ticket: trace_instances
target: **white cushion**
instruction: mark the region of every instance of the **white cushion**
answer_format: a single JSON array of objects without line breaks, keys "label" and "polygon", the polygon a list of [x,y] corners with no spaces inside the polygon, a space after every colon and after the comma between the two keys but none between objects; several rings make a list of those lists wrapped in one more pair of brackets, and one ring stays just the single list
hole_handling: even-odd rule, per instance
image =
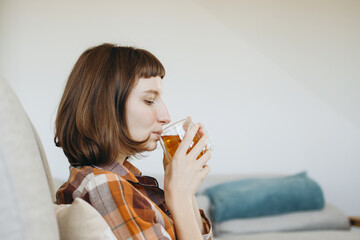
[{"label": "white cushion", "polygon": [[110,228],[98,211],[85,201],[77,197],[72,204],[68,204],[58,205],[54,204],[54,207],[58,222],[60,231],[60,235],[62,240],[116,240],[116,238],[112,232]]},{"label": "white cushion", "polygon": [[225,236],[218,238],[214,238],[214,240],[360,240],[360,231],[354,232],[356,231],[332,231],[317,231],[297,232],[275,233],[271,233],[253,234],[245,235]]},{"label": "white cushion", "polygon": [[298,231],[321,230],[350,230],[350,225],[348,219],[338,208],[330,204],[326,204],[325,208],[319,211],[305,211],[273,216],[252,218],[236,219],[222,222],[214,225],[214,232],[216,235],[237,234],[244,234],[265,232],[286,231]]}]

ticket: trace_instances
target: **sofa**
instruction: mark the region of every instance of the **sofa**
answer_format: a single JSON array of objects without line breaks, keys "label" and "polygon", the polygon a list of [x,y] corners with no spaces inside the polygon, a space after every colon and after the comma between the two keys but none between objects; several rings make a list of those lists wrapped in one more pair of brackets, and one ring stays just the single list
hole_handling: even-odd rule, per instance
[{"label": "sofa", "polygon": [[[264,216],[249,218],[244,218],[232,219],[219,222],[215,221],[212,215],[212,203],[205,191],[211,188],[218,185],[246,179],[271,179],[287,177],[279,174],[224,174],[214,175],[210,173],[200,187],[196,197],[200,208],[202,208],[212,221],[214,234],[215,239],[223,240],[242,239],[256,240],[267,239],[285,239],[289,240],[296,239],[308,240],[317,239],[360,239],[360,231],[351,231],[351,224],[349,218],[338,208],[330,203],[326,202],[324,208],[315,210],[290,212],[276,215]],[[162,187],[163,179],[162,174],[153,176],[158,179],[160,187]]]},{"label": "sofa", "polygon": [[5,240],[56,240],[61,239],[70,240],[101,239],[112,240],[116,239],[111,230],[99,213],[88,203],[80,199],[76,199],[73,204],[59,206],[55,204],[55,189],[43,147],[36,131],[15,94],[7,82],[0,78],[0,190],[1,194],[0,201],[0,238]]},{"label": "sofa", "polygon": [[[77,198],[72,204],[62,205],[55,205],[55,191],[64,180],[53,181],[42,145],[35,129],[15,94],[7,82],[0,78],[0,190],[1,194],[0,201],[0,239],[13,240],[27,239],[32,240],[54,240],[63,239],[67,240],[98,239],[115,239],[109,227],[98,212],[83,200]],[[334,228],[323,228],[324,231],[313,231],[282,233],[262,233],[253,231],[252,235],[239,233],[234,234],[219,231],[220,223],[213,223],[214,229],[217,234],[216,239],[252,239],[256,240],[265,239],[342,239],[347,240],[360,239],[360,232],[350,231],[346,218],[343,214],[337,213],[343,220],[344,225],[341,230]],[[213,184],[228,180],[229,175],[210,178],[202,185],[203,189]],[[209,212],[209,201],[200,192],[197,197],[202,208]],[[246,223],[249,229],[253,225],[259,225],[262,230],[261,223],[257,223],[257,219],[252,223]],[[158,180],[161,184],[161,175]],[[233,223],[224,223],[225,226]],[[319,229],[307,229],[311,230],[321,230]]]}]

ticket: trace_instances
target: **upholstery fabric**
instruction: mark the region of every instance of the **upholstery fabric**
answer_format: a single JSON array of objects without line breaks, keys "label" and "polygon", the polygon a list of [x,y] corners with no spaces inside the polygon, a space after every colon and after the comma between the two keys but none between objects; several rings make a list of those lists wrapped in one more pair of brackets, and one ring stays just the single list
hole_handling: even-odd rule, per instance
[{"label": "upholstery fabric", "polygon": [[59,239],[58,229],[55,214],[52,205],[51,195],[46,174],[43,165],[41,156],[36,138],[31,123],[16,96],[6,81],[0,78],[0,190],[1,194],[0,203],[0,233],[1,239],[14,240],[20,239],[37,240],[46,240]]},{"label": "upholstery fabric", "polygon": [[336,231],[318,231],[296,232],[270,233],[256,234],[229,236],[225,236],[220,238],[216,238],[213,240],[360,240],[360,231]]},{"label": "upholstery fabric", "polygon": [[331,204],[327,204],[322,210],[297,212],[273,216],[260,217],[254,218],[234,219],[222,222],[214,225],[214,235],[240,234],[250,234],[266,232],[293,231],[297,231],[330,230],[350,230],[350,225],[347,216],[341,211]]},{"label": "upholstery fabric", "polygon": [[60,236],[62,240],[116,240],[116,238],[108,225],[101,215],[89,204],[85,201],[80,198],[76,198],[72,204],[66,204],[58,205],[54,204],[54,207],[57,218],[60,231]]},{"label": "upholstery fabric", "polygon": [[43,165],[44,170],[46,175],[50,191],[53,203],[54,202],[56,201],[55,195],[55,192],[53,180],[48,164],[44,149],[39,136],[34,126],[32,125],[33,130],[35,137],[39,150]]},{"label": "upholstery fabric", "polygon": [[296,211],[311,210],[320,209],[324,207],[324,199],[322,191],[319,185],[308,177],[305,171],[298,174],[284,177],[263,179],[247,179],[221,184],[207,189],[206,192],[212,202],[211,215],[216,222],[220,222],[226,220],[236,218],[245,218],[262,216],[279,214]]}]

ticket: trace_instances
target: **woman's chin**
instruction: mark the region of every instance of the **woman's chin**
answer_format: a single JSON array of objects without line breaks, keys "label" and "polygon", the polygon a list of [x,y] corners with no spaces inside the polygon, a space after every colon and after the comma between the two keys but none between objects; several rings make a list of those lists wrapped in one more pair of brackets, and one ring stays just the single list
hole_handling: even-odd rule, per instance
[{"label": "woman's chin", "polygon": [[148,143],[145,148],[147,152],[148,151],[154,151],[157,147],[157,141],[152,141]]}]

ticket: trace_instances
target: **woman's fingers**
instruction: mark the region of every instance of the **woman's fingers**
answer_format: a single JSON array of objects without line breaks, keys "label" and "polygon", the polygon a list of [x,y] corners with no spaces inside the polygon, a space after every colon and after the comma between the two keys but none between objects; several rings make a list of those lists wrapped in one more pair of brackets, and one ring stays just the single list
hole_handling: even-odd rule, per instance
[{"label": "woman's fingers", "polygon": [[192,158],[196,159],[198,156],[204,149],[206,145],[208,139],[207,136],[203,135],[200,139],[188,154],[189,157]]},{"label": "woman's fingers", "polygon": [[186,133],[189,129],[189,127],[191,123],[191,117],[189,117],[191,116],[187,117],[185,122],[183,126],[183,129]]},{"label": "woman's fingers", "polygon": [[204,165],[202,169],[201,168],[200,172],[202,175],[202,179],[204,179],[210,171],[210,167],[208,165]]},{"label": "woman's fingers", "polygon": [[205,152],[196,162],[199,167],[199,169],[200,169],[207,164],[207,163],[211,157],[212,153],[212,150],[208,150],[208,148]]},{"label": "woman's fingers", "polygon": [[196,125],[192,126],[186,134],[182,142],[179,147],[180,149],[179,151],[184,154],[188,152],[189,147],[193,144],[193,141],[196,135],[200,135],[201,137],[197,142],[190,152],[188,153],[188,157],[191,159],[196,159],[197,157],[203,150],[206,145],[208,139],[203,130],[200,124],[194,124]]},{"label": "woman's fingers", "polygon": [[178,152],[183,155],[183,154],[185,155],[191,144],[196,134],[200,127],[200,124],[195,124],[187,131],[184,137],[184,138],[180,144],[177,150],[177,152]]}]

